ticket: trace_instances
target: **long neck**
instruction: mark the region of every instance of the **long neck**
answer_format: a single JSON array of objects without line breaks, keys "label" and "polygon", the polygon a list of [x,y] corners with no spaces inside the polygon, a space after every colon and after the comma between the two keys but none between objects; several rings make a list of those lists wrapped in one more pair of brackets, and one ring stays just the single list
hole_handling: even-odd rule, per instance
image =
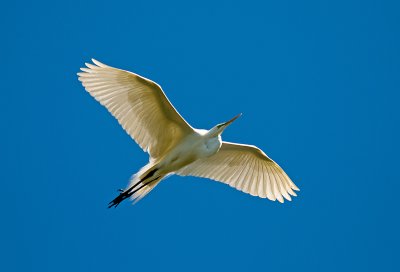
[{"label": "long neck", "polygon": [[206,136],[209,138],[213,138],[219,136],[220,134],[219,130],[217,126],[214,127],[207,132]]},{"label": "long neck", "polygon": [[210,156],[214,154],[218,151],[222,144],[222,140],[221,135],[217,134],[216,136],[212,137],[212,136],[205,139],[204,144],[202,151],[203,155],[207,156],[206,157]]}]

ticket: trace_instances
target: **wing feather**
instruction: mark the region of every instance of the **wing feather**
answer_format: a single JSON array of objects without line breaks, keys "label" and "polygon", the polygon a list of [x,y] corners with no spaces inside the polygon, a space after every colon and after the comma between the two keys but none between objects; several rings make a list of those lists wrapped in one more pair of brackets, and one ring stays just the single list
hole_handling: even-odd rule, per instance
[{"label": "wing feather", "polygon": [[300,190],[290,179],[280,166],[268,157],[265,153],[255,146],[223,142],[219,151],[215,154],[208,158],[198,160],[183,168],[175,173],[182,176],[188,176],[188,175],[208,178],[223,182],[244,192],[257,196],[275,201],[283,202],[285,199],[291,201],[290,195],[297,196],[292,190]]},{"label": "wing feather", "polygon": [[262,162],[261,165],[262,181],[260,183],[261,187],[260,185],[258,193],[260,197],[265,198],[266,198],[266,194],[267,186],[266,188],[267,183],[266,178],[266,171],[265,166]]},{"label": "wing feather", "polygon": [[159,85],[150,80],[133,73],[111,67],[93,59],[94,64],[86,63],[87,68],[81,68],[82,72],[78,73],[79,79],[87,91],[114,116],[125,130],[140,146],[145,151],[149,152],[150,156],[156,159],[160,157],[173,147],[186,135],[193,132],[193,128],[184,120],[169,101]]}]

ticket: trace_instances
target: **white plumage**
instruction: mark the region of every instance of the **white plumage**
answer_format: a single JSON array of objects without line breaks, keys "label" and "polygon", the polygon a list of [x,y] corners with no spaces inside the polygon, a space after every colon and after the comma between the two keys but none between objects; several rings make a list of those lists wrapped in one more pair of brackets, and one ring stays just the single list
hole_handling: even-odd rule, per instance
[{"label": "white plumage", "polygon": [[109,207],[116,206],[122,201],[129,197],[138,201],[148,193],[167,175],[176,174],[183,176],[193,176],[204,177],[223,182],[242,191],[253,195],[283,202],[284,198],[291,201],[290,195],[297,196],[293,190],[299,190],[282,169],[262,151],[254,146],[225,142],[221,141],[221,135],[225,128],[240,116],[240,114],[227,122],[217,125],[210,130],[201,130],[193,128],[184,120],[169,101],[158,84],[150,80],[133,73],[108,66],[93,59],[93,64],[86,63],[87,68],[81,68],[82,72],[78,73],[79,79],[87,91],[99,102],[108,109],[121,125],[143,150],[149,153],[150,157],[149,163],[133,176],[127,189],[111,202]]}]

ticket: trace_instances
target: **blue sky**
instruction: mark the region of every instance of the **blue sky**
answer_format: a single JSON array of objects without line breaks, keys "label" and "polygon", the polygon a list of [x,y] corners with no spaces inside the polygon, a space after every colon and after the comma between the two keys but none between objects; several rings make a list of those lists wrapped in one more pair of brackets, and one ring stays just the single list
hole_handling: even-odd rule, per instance
[{"label": "blue sky", "polygon": [[[0,271],[348,271],[399,271],[399,177],[398,164],[399,160],[400,22],[398,1],[356,1],[29,1],[4,3],[0,12],[2,98],[0,102],[2,131],[0,135],[1,224]],[[85,92],[75,76],[79,68],[92,57],[111,65],[136,72],[159,82],[181,114],[196,128],[209,128],[242,112],[243,116],[224,132],[223,139],[257,145],[281,165],[302,190],[294,201],[281,204],[249,196],[220,183],[198,178],[169,177],[135,207],[123,202],[117,209],[107,210],[107,204],[127,182],[130,176],[147,162],[147,157],[103,107]]]}]

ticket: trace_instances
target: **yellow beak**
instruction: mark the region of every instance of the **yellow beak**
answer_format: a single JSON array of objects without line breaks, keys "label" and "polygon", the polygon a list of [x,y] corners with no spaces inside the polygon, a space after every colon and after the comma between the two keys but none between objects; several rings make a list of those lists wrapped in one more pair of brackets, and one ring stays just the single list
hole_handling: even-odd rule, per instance
[{"label": "yellow beak", "polygon": [[243,114],[241,113],[239,114],[223,124],[225,125],[223,126],[227,127],[229,125]]}]

